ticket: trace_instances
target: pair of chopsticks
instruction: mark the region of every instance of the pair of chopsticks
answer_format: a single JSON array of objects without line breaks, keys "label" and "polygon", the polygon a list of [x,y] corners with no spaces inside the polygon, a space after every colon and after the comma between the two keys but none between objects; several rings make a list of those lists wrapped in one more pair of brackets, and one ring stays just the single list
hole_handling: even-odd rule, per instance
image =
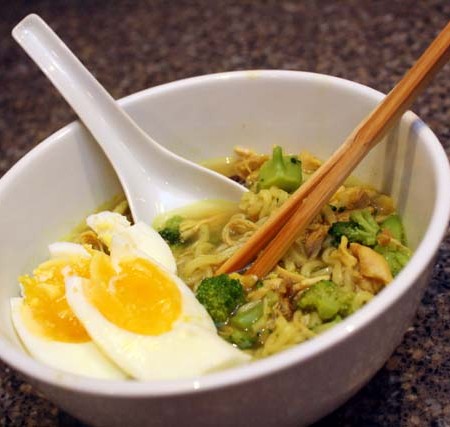
[{"label": "pair of chopsticks", "polygon": [[270,216],[261,228],[231,257],[217,270],[216,274],[228,273],[243,269],[257,257],[255,261],[245,273],[263,277],[272,270],[294,242],[359,163],[395,124],[408,109],[418,96],[428,85],[435,75],[446,63],[450,57],[450,21],[409,71],[375,109],[361,122],[340,147],[281,207],[274,215]]}]

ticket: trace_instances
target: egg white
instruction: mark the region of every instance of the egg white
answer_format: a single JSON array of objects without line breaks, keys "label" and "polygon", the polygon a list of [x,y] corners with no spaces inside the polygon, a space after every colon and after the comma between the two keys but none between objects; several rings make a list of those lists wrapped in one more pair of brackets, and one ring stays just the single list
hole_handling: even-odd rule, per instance
[{"label": "egg white", "polygon": [[131,224],[126,217],[118,213],[108,211],[104,211],[96,214],[93,214],[87,217],[86,222],[89,227],[94,230],[97,235],[102,242],[109,248],[113,234],[115,234],[128,228]]},{"label": "egg white", "polygon": [[172,273],[176,273],[177,268],[175,259],[170,248],[156,230],[141,221],[118,233],[113,235],[110,248],[112,263],[117,265],[120,259],[127,257],[136,257],[134,256],[144,257],[157,263]]},{"label": "egg white", "polygon": [[127,219],[123,216],[117,213],[105,211],[97,214],[90,215],[86,221],[89,227],[93,229],[99,237],[107,246],[112,254],[116,254],[112,258],[113,264],[117,265],[117,260],[126,256],[130,256],[134,257],[143,253],[149,258],[164,266],[170,272],[175,273],[177,268],[175,259],[169,246],[156,230],[143,222],[138,222],[131,226]]},{"label": "egg white", "polygon": [[45,364],[57,369],[79,375],[104,379],[124,379],[128,376],[103,354],[93,342],[73,343],[62,342],[51,340],[40,334],[39,333],[40,325],[33,320],[30,310],[23,301],[23,298],[17,297],[10,300],[13,325],[20,339],[30,354],[37,360]]},{"label": "egg white", "polygon": [[49,245],[48,248],[49,252],[52,259],[65,257],[70,256],[89,257],[91,256],[87,250],[81,245],[76,243],[66,242],[56,242]]},{"label": "egg white", "polygon": [[[246,362],[250,360],[249,356],[226,342],[218,336],[210,318],[205,311],[206,318],[200,323],[197,316],[190,314],[186,303],[191,297],[190,306],[194,308],[196,299],[193,294],[189,295],[183,294],[183,305],[181,317],[172,325],[171,331],[156,336],[144,335],[130,332],[115,325],[104,317],[90,302],[83,291],[83,282],[88,279],[73,276],[66,279],[66,298],[71,308],[97,345],[119,366],[132,377],[141,380],[157,380],[193,377]],[[213,328],[206,328],[201,324],[205,322],[212,324]],[[200,307],[199,312],[205,309],[197,302]]]}]

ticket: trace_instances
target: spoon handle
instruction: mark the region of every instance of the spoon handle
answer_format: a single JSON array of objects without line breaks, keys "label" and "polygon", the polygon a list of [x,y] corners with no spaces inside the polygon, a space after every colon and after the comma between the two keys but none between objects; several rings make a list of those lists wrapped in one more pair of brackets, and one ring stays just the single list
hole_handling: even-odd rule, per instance
[{"label": "spoon handle", "polygon": [[[32,14],[23,19],[13,30],[12,34],[15,39],[40,68],[67,101],[93,135],[102,146],[112,134],[122,136],[122,128],[126,126],[126,137],[129,138],[130,129],[136,133],[136,137],[142,137],[142,132],[124,111],[119,107],[111,96],[68,48],[64,43],[39,16]],[[109,152],[111,147],[102,147]],[[126,142],[124,134],[122,142]]]},{"label": "spoon handle", "polygon": [[[15,39],[45,74],[74,110],[99,144],[115,168],[128,200],[132,203],[131,208],[136,220],[143,219],[139,214],[141,208],[135,204],[141,198],[129,193],[135,189],[139,189],[143,182],[148,182],[150,178],[144,167],[139,167],[139,159],[153,149],[152,155],[157,156],[163,148],[152,146],[153,142],[133,121],[76,57],[53,31],[39,16],[32,14],[23,19],[13,30],[12,34]],[[133,153],[128,146],[132,141],[133,147]]]},{"label": "spoon handle", "polygon": [[404,77],[373,111],[364,119],[339,148],[316,172],[311,179],[301,186],[275,214],[231,257],[219,268],[216,274],[226,273],[244,268],[260,253],[256,260],[246,273],[262,277],[271,271],[291,245],[338,188],[367,154],[381,139],[410,106],[435,75],[448,61],[450,54],[450,23],[449,23]]}]

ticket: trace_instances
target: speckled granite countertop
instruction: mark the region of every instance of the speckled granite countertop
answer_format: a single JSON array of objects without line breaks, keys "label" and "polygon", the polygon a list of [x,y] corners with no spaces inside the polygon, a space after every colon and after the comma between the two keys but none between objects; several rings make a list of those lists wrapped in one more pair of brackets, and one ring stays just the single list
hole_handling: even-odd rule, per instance
[{"label": "speckled granite countertop", "polygon": [[[450,18],[450,3],[446,0],[303,0],[241,1],[237,0],[135,1],[68,0],[63,2],[15,0],[0,2],[0,175],[41,140],[74,119],[74,115],[36,67],[10,38],[10,30],[26,13],[35,12],[43,16],[115,97],[119,98],[147,87],[194,75],[237,69],[272,68],[314,71],[354,80],[387,92]],[[413,324],[407,332],[402,343],[375,378],[349,402],[320,422],[317,426],[450,426],[450,235],[440,249],[433,276]],[[0,426],[83,426],[80,422],[59,410],[24,382],[20,376],[0,362]],[[450,68],[448,65],[413,108],[435,131],[445,148],[450,154]]]}]

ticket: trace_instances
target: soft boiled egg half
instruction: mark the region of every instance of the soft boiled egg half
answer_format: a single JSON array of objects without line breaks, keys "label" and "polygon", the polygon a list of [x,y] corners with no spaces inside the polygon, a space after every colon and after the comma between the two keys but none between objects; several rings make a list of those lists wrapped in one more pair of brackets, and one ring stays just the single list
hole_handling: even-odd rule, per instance
[{"label": "soft boiled egg half", "polygon": [[109,249],[109,255],[74,243],[56,243],[50,246],[52,259],[40,265],[31,275],[20,278],[24,297],[11,299],[13,323],[18,334],[27,349],[35,358],[56,368],[82,375],[104,378],[121,378],[130,377],[140,380],[173,379],[196,376],[246,362],[251,358],[219,337],[211,318],[184,282],[175,275],[176,265],[169,247],[155,230],[143,223],[132,225],[121,215],[109,211],[89,216],[87,222]]},{"label": "soft boiled egg half", "polygon": [[65,274],[75,274],[85,277],[89,277],[89,267],[92,256],[83,246],[72,243],[55,243],[49,246],[51,259],[38,266],[33,272],[33,276],[23,276],[19,279],[21,284],[23,297],[11,298],[11,307],[12,319],[15,329],[21,340],[32,356],[36,359],[55,368],[81,375],[109,379],[125,379],[127,375],[99,350],[70,308],[65,297]]}]

